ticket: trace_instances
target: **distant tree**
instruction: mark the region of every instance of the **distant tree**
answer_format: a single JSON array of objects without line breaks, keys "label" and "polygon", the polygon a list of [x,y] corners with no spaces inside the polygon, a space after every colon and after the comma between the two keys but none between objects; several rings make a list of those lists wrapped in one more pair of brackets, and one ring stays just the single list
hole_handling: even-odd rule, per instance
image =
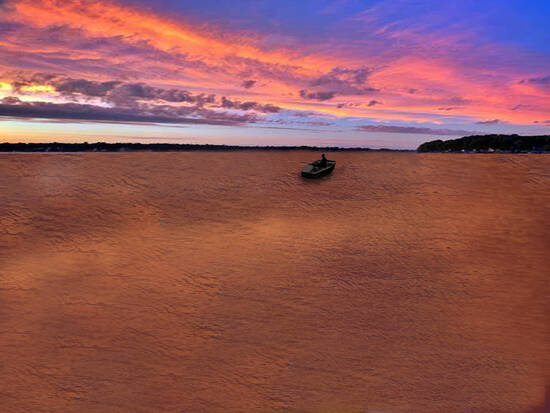
[{"label": "distant tree", "polygon": [[513,135],[477,135],[444,141],[438,140],[422,143],[417,150],[419,152],[456,152],[465,151],[486,152],[492,150],[502,152],[526,152],[543,149],[545,151],[550,151],[550,135],[532,136],[520,136],[515,134]]}]

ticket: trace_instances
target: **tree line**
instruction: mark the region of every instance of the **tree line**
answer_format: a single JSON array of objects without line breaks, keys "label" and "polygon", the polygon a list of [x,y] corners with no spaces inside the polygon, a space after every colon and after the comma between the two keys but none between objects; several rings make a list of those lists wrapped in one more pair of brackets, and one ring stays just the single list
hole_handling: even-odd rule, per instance
[{"label": "tree line", "polygon": [[530,136],[491,134],[493,135],[474,135],[445,141],[437,140],[426,142],[420,145],[416,151],[421,152],[490,152],[494,151],[499,152],[510,152],[514,153],[529,152],[546,152],[550,151],[550,135]]}]

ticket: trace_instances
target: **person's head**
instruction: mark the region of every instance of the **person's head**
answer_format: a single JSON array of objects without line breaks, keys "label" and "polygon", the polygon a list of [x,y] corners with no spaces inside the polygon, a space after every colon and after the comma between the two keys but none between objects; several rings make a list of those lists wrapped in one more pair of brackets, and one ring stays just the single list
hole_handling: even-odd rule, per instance
[{"label": "person's head", "polygon": [[325,158],[325,154],[323,152],[322,157],[323,158]]}]

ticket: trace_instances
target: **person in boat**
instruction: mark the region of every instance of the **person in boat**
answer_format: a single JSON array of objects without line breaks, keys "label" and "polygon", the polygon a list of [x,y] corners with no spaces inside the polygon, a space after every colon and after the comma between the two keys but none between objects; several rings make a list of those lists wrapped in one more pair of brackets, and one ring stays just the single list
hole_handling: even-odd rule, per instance
[{"label": "person in boat", "polygon": [[327,160],[324,153],[322,154],[322,158],[319,162],[319,166],[322,167],[326,167],[327,165]]}]

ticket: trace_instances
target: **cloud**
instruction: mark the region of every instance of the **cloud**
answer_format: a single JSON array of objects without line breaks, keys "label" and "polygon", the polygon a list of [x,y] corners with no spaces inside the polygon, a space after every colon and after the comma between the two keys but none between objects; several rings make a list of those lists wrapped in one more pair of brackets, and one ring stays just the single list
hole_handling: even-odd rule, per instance
[{"label": "cloud", "polygon": [[540,92],[547,94],[550,90],[550,75],[546,76],[542,76],[527,78],[520,81],[519,84],[530,87],[536,89]]},{"label": "cloud", "polygon": [[260,104],[257,102],[250,101],[246,102],[233,101],[223,96],[221,102],[221,107],[228,109],[237,109],[246,111],[253,110],[266,113],[276,113],[280,112],[281,108],[277,106],[270,104]]},{"label": "cloud", "polygon": [[545,85],[550,85],[550,76],[547,76],[543,77],[536,77],[532,78],[524,79],[519,82],[521,84],[526,84]]},{"label": "cloud", "polygon": [[415,134],[450,135],[448,136],[469,135],[476,134],[476,132],[461,130],[439,129],[414,127],[404,126],[382,125],[362,125],[355,128],[356,130],[364,132],[398,133]]},{"label": "cloud", "polygon": [[2,104],[9,105],[15,105],[20,104],[23,102],[17,97],[11,96],[7,96],[9,97],[6,97],[1,100]]},{"label": "cloud", "polygon": [[15,77],[15,79],[10,83],[14,91],[20,93],[22,92],[22,88],[34,85],[47,85],[51,80],[56,78],[57,75],[49,73],[35,73],[29,76],[18,73]]},{"label": "cloud", "polygon": [[372,70],[366,67],[362,67],[357,69],[351,69],[339,67],[335,67],[328,73],[312,81],[310,86],[338,85],[343,86],[347,86],[351,85],[356,86],[361,86],[366,82],[367,78],[372,72]]},{"label": "cloud", "polygon": [[[19,75],[12,85],[15,91],[22,92],[22,87],[36,85],[48,85],[53,87],[56,91],[65,96],[91,98],[99,98],[104,102],[120,107],[134,107],[139,106],[141,102],[155,102],[162,101],[172,103],[184,103],[191,104],[201,107],[207,104],[216,104],[216,95],[194,94],[184,90],[153,87],[143,83],[126,83],[119,81],[109,81],[101,82],[84,79],[76,79],[45,73],[36,73],[27,77]],[[242,102],[230,99],[224,96],[221,100],[220,104],[222,108],[248,111],[253,110],[265,113],[279,113],[281,108],[272,104],[263,104],[253,101]]]},{"label": "cloud", "polygon": [[319,113],[310,111],[298,111],[294,112],[287,112],[286,114],[291,117],[301,117],[306,118],[315,117],[319,117]]},{"label": "cloud", "polygon": [[141,77],[145,74],[172,79],[184,70],[189,74],[198,72],[220,74],[229,69],[215,62],[206,62],[197,57],[192,57],[176,50],[160,50],[146,40],[136,40],[132,36],[110,35],[98,32],[93,35],[86,31],[84,27],[71,27],[69,22],[64,23],[60,22],[42,27],[38,27],[27,24],[16,23],[18,16],[8,17],[8,22],[1,20],[6,17],[0,13],[0,31],[3,43],[0,49],[0,60],[7,66],[38,71],[49,70],[53,67],[63,67],[67,72],[78,73],[75,77],[86,75],[113,77],[118,76]]},{"label": "cloud", "polygon": [[302,123],[306,125],[315,126],[330,126],[335,124],[331,122],[317,121],[305,121],[303,122],[299,122],[297,123]]},{"label": "cloud", "polygon": [[366,67],[361,67],[356,69],[352,69],[340,67],[335,67],[329,72],[313,80],[308,84],[314,91],[310,93],[325,93],[329,92],[340,95],[362,95],[379,91],[380,90],[366,85],[366,80],[372,72],[372,70]]},{"label": "cloud", "polygon": [[335,92],[330,91],[324,92],[310,92],[306,90],[300,90],[300,96],[304,99],[315,100],[324,101],[332,99],[335,95]]},{"label": "cloud", "polygon": [[352,107],[359,107],[363,104],[359,102],[351,102],[349,103],[341,103],[336,105],[337,108]]},{"label": "cloud", "polygon": [[233,55],[227,55],[223,57],[222,68],[233,68],[238,69],[238,76],[243,77],[254,77],[290,85],[303,84],[311,78],[300,73],[302,68],[299,65],[285,64],[278,62],[267,62],[256,58]]},{"label": "cloud", "polygon": [[3,99],[0,105],[0,116],[19,118],[36,118],[64,120],[122,122],[162,123],[173,124],[196,124],[235,125],[254,122],[258,119],[252,114],[241,115],[224,112],[219,112],[198,107],[176,107],[164,105],[141,105],[139,109],[118,107],[110,108],[87,104],[73,103],[67,103],[59,104],[47,102],[23,102],[15,97],[8,97]]},{"label": "cloud", "polygon": [[546,120],[544,121],[535,121],[532,123],[539,124],[543,124],[550,125],[550,120]]},{"label": "cloud", "polygon": [[104,97],[111,91],[121,84],[122,82],[118,81],[96,82],[83,79],[75,79],[67,78],[54,81],[50,84],[55,87],[57,91],[64,95],[73,95],[76,93],[91,97]]},{"label": "cloud", "polygon": [[178,89],[166,89],[149,86],[143,83],[127,83],[115,86],[105,97],[105,101],[121,106],[134,106],[136,101],[163,101],[175,103],[192,103],[201,106],[207,103],[215,103],[215,94],[207,95],[201,94],[195,95],[187,91]]},{"label": "cloud", "polygon": [[253,87],[256,83],[256,80],[246,80],[242,82],[241,86],[247,89],[249,89]]},{"label": "cloud", "polygon": [[494,119],[492,120],[482,121],[476,122],[476,124],[485,125],[489,125],[501,123],[502,122],[498,119]]},{"label": "cloud", "polygon": [[[181,24],[172,19],[167,19],[160,13],[149,12],[128,2],[76,0],[55,1],[49,0],[17,0],[17,17],[30,25],[41,27],[64,25],[74,28],[83,28],[89,36],[120,37],[121,42],[134,44],[144,42],[163,52],[184,54],[191,60],[199,59],[222,69],[229,62],[225,59],[228,55],[275,66],[284,65],[296,66],[296,54],[278,50],[270,51],[256,38],[252,41],[243,41],[243,34],[210,30],[200,25],[196,28],[192,23]],[[321,64],[315,56],[304,56],[299,63],[300,68],[314,69]],[[238,63],[224,68],[235,75],[246,69]]]},{"label": "cloud", "polygon": [[372,101],[368,102],[367,106],[370,107],[377,105],[381,105],[382,103],[376,100],[370,100]]},{"label": "cloud", "polygon": [[461,97],[453,97],[447,100],[446,99],[446,103],[453,105],[461,106],[470,104],[472,101],[468,99],[465,99]]},{"label": "cloud", "polygon": [[67,77],[63,77],[58,74],[37,72],[32,74],[24,74],[18,73],[11,83],[13,90],[21,94],[24,87],[40,85],[41,86],[46,85],[51,86],[61,94],[66,95],[80,94],[92,97],[101,97],[106,96],[107,92],[113,89],[122,82],[117,81],[103,82],[90,81],[85,79],[74,79]]},{"label": "cloud", "polygon": [[80,96],[86,98],[101,98],[104,102],[114,104],[118,106],[135,106],[138,101],[162,101],[176,103],[191,103],[201,106],[207,103],[215,103],[215,95],[193,94],[185,90],[177,89],[167,89],[154,87],[141,83],[126,83],[116,80],[100,82],[80,78],[76,79],[48,73],[35,73],[29,76],[18,75],[12,83],[13,90],[19,93],[23,92],[22,88],[37,85],[49,85],[62,95],[75,98]]},{"label": "cloud", "polygon": [[[541,61],[516,55],[518,63],[487,71],[487,65],[498,67],[493,54],[485,55],[486,49],[473,53],[451,53],[457,45],[446,35],[439,42],[435,35],[421,36],[416,25],[397,24],[375,12],[367,15],[380,23],[365,31],[365,20],[360,22],[362,36],[353,31],[356,23],[346,21],[347,28],[324,39],[286,39],[266,36],[249,25],[245,42],[242,31],[228,27],[202,26],[198,20],[181,23],[164,15],[162,5],[145,10],[131,1],[47,0],[0,0],[0,4],[17,6],[8,11],[0,8],[0,70],[25,70],[34,71],[63,70],[63,76],[56,77],[57,91],[62,97],[83,103],[102,102],[119,107],[139,107],[144,103],[202,106],[219,105],[223,94],[241,110],[256,111],[261,102],[245,102],[259,100],[272,102],[272,106],[294,108],[306,105],[309,111],[317,109],[340,116],[348,115],[335,107],[350,96],[362,96],[363,105],[353,110],[355,116],[368,118],[371,99],[383,100],[385,109],[376,120],[393,120],[397,122],[446,120],[444,108],[459,107],[460,122],[472,119],[500,119],[514,125],[530,123],[535,119],[548,119],[547,88],[550,74],[540,71]],[[262,85],[262,97],[247,97],[258,85]],[[529,110],[511,109],[519,102],[529,103]],[[404,0],[396,7],[385,1],[383,7],[395,8],[397,18]],[[29,97],[35,92],[20,90],[26,85],[20,84],[17,89]],[[476,97],[474,102],[452,96]],[[37,100],[44,95],[44,91],[36,90]],[[197,95],[202,90],[216,95]],[[503,53],[502,58],[509,62],[509,53]],[[239,95],[240,102],[230,98]],[[374,93],[383,91],[383,96]]]}]

